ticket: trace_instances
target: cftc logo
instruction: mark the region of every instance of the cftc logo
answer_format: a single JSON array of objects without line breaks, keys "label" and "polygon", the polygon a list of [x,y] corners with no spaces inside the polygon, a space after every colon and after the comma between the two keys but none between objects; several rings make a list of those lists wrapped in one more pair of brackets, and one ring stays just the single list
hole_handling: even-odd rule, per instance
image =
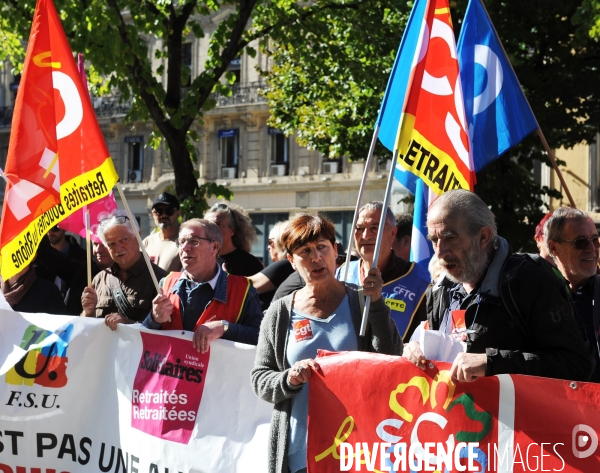
[{"label": "cftc logo", "polygon": [[6,383],[13,385],[20,385],[31,386],[35,384],[51,388],[61,388],[67,384],[66,366],[68,361],[67,350],[73,329],[73,324],[68,324],[53,332],[31,325],[25,330],[20,348],[26,351],[21,358],[6,374]]}]

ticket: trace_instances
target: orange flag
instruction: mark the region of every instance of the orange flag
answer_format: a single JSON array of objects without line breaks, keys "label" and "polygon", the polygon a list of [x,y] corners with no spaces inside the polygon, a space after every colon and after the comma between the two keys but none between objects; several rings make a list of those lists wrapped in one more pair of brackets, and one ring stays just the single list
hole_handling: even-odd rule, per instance
[{"label": "orange flag", "polygon": [[108,195],[118,178],[96,119],[87,90],[83,86],[74,59],[52,0],[38,0],[35,12],[22,76],[15,104],[6,167],[4,173],[8,182],[5,197],[0,230],[0,257],[2,278],[7,279],[22,270],[33,260],[41,237],[53,226],[83,206]]},{"label": "orange flag", "polygon": [[428,0],[416,49],[411,59],[414,68],[413,77],[395,146],[398,150],[398,165],[422,179],[435,194],[440,195],[449,190],[459,188],[472,190],[476,180],[467,128],[455,41],[448,0]]}]

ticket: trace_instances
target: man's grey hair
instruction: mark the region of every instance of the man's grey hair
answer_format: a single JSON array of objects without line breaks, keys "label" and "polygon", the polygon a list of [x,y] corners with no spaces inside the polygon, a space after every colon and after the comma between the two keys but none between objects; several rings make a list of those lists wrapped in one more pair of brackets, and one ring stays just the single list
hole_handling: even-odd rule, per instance
[{"label": "man's grey hair", "polygon": [[554,241],[558,241],[562,240],[564,227],[569,219],[575,219],[579,221],[586,220],[590,218],[586,212],[575,208],[565,207],[561,207],[553,212],[552,216],[548,218],[544,225],[544,243],[548,249],[548,253],[554,258],[548,247],[548,243],[550,240]]},{"label": "man's grey hair", "polygon": [[203,228],[205,237],[218,243],[220,249],[222,245],[222,235],[220,230],[218,226],[214,223],[205,219],[193,218],[188,220],[181,224],[179,231],[180,232],[185,229],[194,227],[199,228]]},{"label": "man's grey hair", "polygon": [[120,226],[128,229],[129,232],[135,237],[135,231],[139,232],[139,227],[137,221],[131,222],[125,210],[115,210],[110,215],[110,216],[100,221],[96,231],[97,235],[105,246],[107,246],[105,237],[105,233],[109,230],[115,227]]},{"label": "man's grey hair", "polygon": [[[383,209],[383,201],[372,201],[363,205],[359,208],[358,215],[360,215],[363,211],[367,210],[371,211],[372,210],[379,210]],[[396,224],[394,215],[388,205],[386,213],[386,223],[394,227]]]},{"label": "man's grey hair", "polygon": [[470,237],[475,237],[482,228],[487,227],[491,228],[493,232],[492,244],[496,242],[497,236],[497,229],[495,221],[495,216],[481,198],[472,192],[462,189],[458,189],[447,192],[437,199],[431,206],[441,206],[446,212],[448,216],[460,216]]}]

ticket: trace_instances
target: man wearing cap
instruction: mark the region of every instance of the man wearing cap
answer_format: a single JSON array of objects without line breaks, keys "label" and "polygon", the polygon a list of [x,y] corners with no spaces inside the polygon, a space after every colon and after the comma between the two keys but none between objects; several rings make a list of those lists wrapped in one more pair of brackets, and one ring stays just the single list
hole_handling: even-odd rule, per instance
[{"label": "man wearing cap", "polygon": [[180,215],[180,204],[176,196],[166,192],[163,192],[154,199],[152,210],[152,214],[157,227],[158,231],[151,234],[142,241],[152,262],[168,272],[176,272],[181,271],[181,263],[176,242],[179,232],[179,224],[178,219]]}]

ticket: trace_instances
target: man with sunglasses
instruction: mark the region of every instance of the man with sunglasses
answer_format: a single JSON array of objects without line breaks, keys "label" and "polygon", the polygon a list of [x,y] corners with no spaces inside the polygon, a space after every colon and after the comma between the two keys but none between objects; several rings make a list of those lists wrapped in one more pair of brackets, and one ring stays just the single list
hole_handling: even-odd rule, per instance
[{"label": "man with sunglasses", "polygon": [[547,221],[544,228],[544,235],[549,254],[554,259],[559,270],[567,280],[571,290],[574,303],[584,323],[586,334],[591,346],[596,362],[595,368],[590,380],[594,382],[600,382],[600,359],[598,333],[600,326],[600,277],[597,273],[600,243],[597,229],[592,219],[583,211],[571,208],[561,207],[555,211]]},{"label": "man with sunglasses", "polygon": [[262,312],[257,292],[247,278],[226,273],[216,261],[221,245],[221,233],[217,225],[205,219],[192,219],[182,223],[178,239],[179,253],[183,267],[183,273],[173,272],[159,282],[163,292],[155,297],[152,303],[152,311],[144,322],[145,326],[153,329],[176,330],[185,330],[194,332],[193,345],[200,352],[205,353],[213,340],[220,338],[242,343],[256,345],[262,317]]},{"label": "man with sunglasses", "polygon": [[179,232],[180,204],[176,196],[166,192],[163,192],[154,199],[152,209],[152,216],[159,231],[152,233],[142,241],[152,262],[168,272],[177,271],[181,271],[181,263],[176,242]]},{"label": "man with sunglasses", "polygon": [[[465,350],[457,355],[450,370],[450,377],[461,382],[471,382],[481,377],[503,374],[524,374],[552,378],[587,381],[592,371],[592,360],[571,305],[565,281],[542,259],[538,262],[527,256],[512,253],[507,241],[498,235],[494,215],[485,203],[474,193],[462,189],[447,192],[435,200],[428,210],[427,221],[428,235],[445,276],[427,290],[427,318],[430,329],[437,330],[463,342]],[[426,360],[418,341],[414,340],[405,345],[403,355],[423,370],[426,366]]]}]

